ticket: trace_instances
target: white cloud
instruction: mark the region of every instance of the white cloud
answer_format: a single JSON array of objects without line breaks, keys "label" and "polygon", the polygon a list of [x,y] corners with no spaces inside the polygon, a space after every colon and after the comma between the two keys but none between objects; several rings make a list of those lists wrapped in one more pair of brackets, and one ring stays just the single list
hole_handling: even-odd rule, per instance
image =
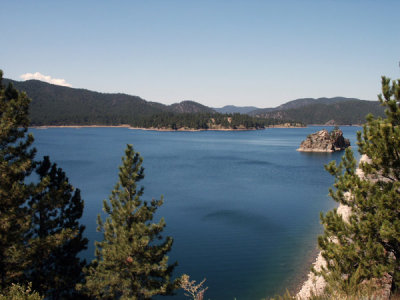
[{"label": "white cloud", "polygon": [[34,73],[26,73],[21,75],[20,78],[24,80],[29,80],[34,79],[57,85],[69,87],[72,87],[71,84],[67,83],[64,79],[57,79],[47,75],[44,75],[38,72]]}]

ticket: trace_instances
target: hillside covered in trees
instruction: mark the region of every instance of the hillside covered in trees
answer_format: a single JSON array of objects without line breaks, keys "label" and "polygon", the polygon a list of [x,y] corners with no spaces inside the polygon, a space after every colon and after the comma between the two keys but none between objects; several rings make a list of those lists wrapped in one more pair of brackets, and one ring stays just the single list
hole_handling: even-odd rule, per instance
[{"label": "hillside covered in trees", "polygon": [[170,105],[147,101],[137,96],[118,93],[103,93],[54,85],[37,80],[19,81],[4,79],[5,83],[11,82],[18,89],[27,93],[32,100],[29,111],[32,126],[55,125],[115,125],[128,124],[134,127],[175,130],[186,130],[193,129],[197,130],[218,129],[257,129],[287,123],[293,126],[305,124],[350,125],[364,123],[366,115],[370,113],[376,116],[384,116],[384,110],[377,101],[369,101],[352,98],[337,97],[333,98],[305,98],[293,100],[274,108],[257,109],[253,107],[243,107],[227,106],[221,109],[208,107],[196,102],[188,100]]},{"label": "hillside covered in trees", "polygon": [[149,116],[140,117],[130,123],[133,127],[172,130],[236,130],[259,129],[282,124],[286,124],[286,126],[301,126],[301,124],[287,121],[253,117],[246,115],[235,113],[237,114],[199,113],[195,114],[187,113],[175,114],[177,113],[162,113]]},{"label": "hillside covered in trees", "polygon": [[5,79],[5,83],[11,82],[16,88],[27,93],[32,100],[29,112],[32,126],[59,125],[115,125],[128,124],[134,127],[173,130],[179,130],[236,129],[257,129],[288,122],[283,119],[274,119],[258,118],[253,116],[236,114],[220,114],[208,107],[193,101],[185,101],[169,105],[146,101],[140,97],[123,94],[109,94],[96,92],[83,89],[77,89],[49,84],[38,80],[30,80],[21,82]]},{"label": "hillside covered in trees", "polygon": [[370,113],[377,117],[384,117],[384,109],[378,101],[369,101],[350,98],[337,97],[335,98],[322,98],[316,99],[308,98],[293,100],[275,108],[260,109],[249,112],[249,115],[259,117],[270,118],[278,120],[288,120],[297,121],[306,124],[348,125],[359,124],[365,123],[365,117]]}]

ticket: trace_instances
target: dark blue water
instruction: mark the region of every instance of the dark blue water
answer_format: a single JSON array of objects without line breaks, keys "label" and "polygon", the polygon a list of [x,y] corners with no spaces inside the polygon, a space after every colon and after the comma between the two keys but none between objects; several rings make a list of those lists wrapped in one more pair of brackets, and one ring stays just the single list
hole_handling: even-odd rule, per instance
[{"label": "dark blue water", "polygon": [[[319,127],[291,129],[271,129],[259,131],[227,132],[162,132],[131,130],[124,128],[53,128],[44,130],[32,129],[39,157],[47,155],[63,169],[74,186],[81,189],[85,205],[85,212],[82,221],[86,226],[86,235],[90,240],[90,246],[85,255],[90,261],[94,254],[93,240],[101,238],[96,231],[96,216],[101,212],[103,199],[107,198],[117,180],[118,169],[127,143],[133,144],[136,151],[140,152],[144,159],[145,178],[142,182],[145,188],[144,200],[164,196],[165,203],[158,211],[157,219],[163,216],[167,224],[165,234],[173,236],[174,244],[170,259],[179,263],[174,275],[185,273],[198,281],[207,278],[206,284],[209,288],[204,299],[261,299],[281,292],[297,283],[300,274],[308,270],[310,257],[315,250],[317,234],[321,232],[319,213],[336,206],[328,196],[328,189],[334,180],[324,169],[323,165],[334,159],[339,160],[342,154],[300,153],[295,150],[307,135],[320,129]],[[342,127],[344,134],[355,145],[357,127]],[[173,299],[183,299],[182,294]]]}]

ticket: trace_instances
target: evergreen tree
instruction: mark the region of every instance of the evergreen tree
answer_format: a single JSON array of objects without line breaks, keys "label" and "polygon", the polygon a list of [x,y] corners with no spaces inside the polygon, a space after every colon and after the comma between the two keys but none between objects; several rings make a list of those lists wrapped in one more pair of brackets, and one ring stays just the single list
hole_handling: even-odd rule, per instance
[{"label": "evergreen tree", "polygon": [[32,287],[30,283],[28,286],[25,286],[17,284],[12,284],[10,287],[5,290],[1,291],[0,292],[0,300],[42,300],[44,299],[40,294],[35,291],[32,291]]},{"label": "evergreen tree", "polygon": [[[51,164],[47,157],[41,162],[34,161],[36,151],[32,146],[34,140],[32,135],[27,133],[29,124],[28,113],[30,100],[25,93],[20,93],[10,83],[6,88],[2,84],[2,71],[0,71],[0,290],[5,290],[11,287],[11,283],[25,283],[28,279],[34,282],[34,289],[47,293],[48,298],[62,298],[70,294],[73,287],[82,277],[80,270],[83,264],[77,257],[77,253],[86,247],[87,240],[82,237],[84,227],[79,225],[77,221],[82,214],[83,204],[78,190],[72,195],[73,189],[62,170]],[[40,181],[35,184],[30,176],[36,168]]]},{"label": "evergreen tree", "polygon": [[171,275],[177,263],[168,266],[168,258],[167,254],[171,249],[173,241],[170,236],[161,242],[162,238],[161,233],[166,225],[163,218],[157,223],[152,223],[153,216],[157,209],[162,204],[163,200],[153,200],[149,203],[140,199],[143,194],[143,187],[137,189],[137,184],[144,176],[141,157],[139,153],[135,153],[132,146],[128,145],[122,160],[123,164],[119,169],[119,179],[109,199],[109,203],[104,199],[103,210],[108,216],[104,223],[99,214],[98,219],[98,230],[104,233],[104,241],[96,243],[96,258],[86,272],[86,283],[84,287],[88,294],[98,299],[150,299],[155,295],[170,295],[178,286],[178,280],[171,281]]},{"label": "evergreen tree", "polygon": [[351,294],[363,287],[362,283],[373,278],[380,278],[387,273],[393,277],[393,288],[398,287],[400,282],[400,180],[400,80],[391,82],[389,78],[382,77],[382,93],[379,97],[380,102],[386,107],[386,118],[373,118],[372,115],[367,116],[367,122],[363,128],[363,133],[358,133],[359,152],[369,158],[359,166],[363,172],[363,177],[356,173],[356,162],[350,149],[346,149],[346,153],[339,165],[332,161],[326,168],[335,178],[334,190],[330,189],[330,195],[334,200],[351,208],[351,214],[349,220],[344,220],[335,209],[325,215],[321,214],[321,219],[324,226],[324,235],[319,238],[319,245],[323,251],[323,255],[327,262],[327,266],[320,274],[324,276],[331,290],[347,294]]},{"label": "evergreen tree", "polygon": [[12,282],[18,282],[22,280],[25,267],[29,262],[26,258],[25,248],[30,224],[30,220],[28,208],[24,205],[32,193],[33,186],[25,183],[25,178],[30,175],[33,170],[33,159],[36,151],[31,146],[33,142],[33,136],[27,133],[29,122],[28,116],[29,100],[25,93],[20,93],[10,84],[6,87],[2,85],[2,80],[3,74],[0,69],[0,182],[0,289],[7,287]]},{"label": "evergreen tree", "polygon": [[84,226],[77,222],[82,216],[84,204],[81,198],[79,188],[75,191],[62,169],[51,163],[47,155],[38,165],[36,169],[40,182],[36,193],[29,202],[32,217],[31,234],[34,238],[31,243],[33,257],[28,274],[28,281],[33,282],[33,288],[50,299],[57,299],[76,298],[77,294],[74,290],[76,284],[82,281],[83,277],[82,268],[87,264],[77,256],[79,252],[87,248],[87,239],[83,237]]}]

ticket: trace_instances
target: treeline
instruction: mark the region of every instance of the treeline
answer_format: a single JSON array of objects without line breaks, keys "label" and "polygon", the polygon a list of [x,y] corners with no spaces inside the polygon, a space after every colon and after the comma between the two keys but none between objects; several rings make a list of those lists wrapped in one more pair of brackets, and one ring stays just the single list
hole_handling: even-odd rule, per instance
[{"label": "treeline", "polygon": [[116,125],[122,122],[128,122],[141,115],[149,115],[165,111],[167,107],[159,103],[149,102],[137,96],[133,96],[119,93],[110,94],[95,92],[83,89],[72,88],[54,85],[36,80],[23,81],[23,82],[6,79],[5,84],[12,83],[15,88],[26,93],[32,101],[29,108],[29,113],[31,125],[51,125],[70,124],[75,125],[80,123],[88,125],[99,123],[107,125]]},{"label": "treeline", "polygon": [[354,100],[350,100],[346,101],[338,101],[330,104],[327,100],[323,103],[318,103],[310,104],[299,107],[282,110],[269,111],[265,112],[261,110],[253,112],[258,117],[272,118],[278,120],[284,119],[291,120],[295,120],[304,124],[318,124],[341,125],[352,125],[365,123],[365,119],[368,114],[372,114],[376,117],[385,117],[384,108],[376,101]]},{"label": "treeline", "polygon": [[183,129],[194,129],[198,130],[217,129],[261,129],[273,125],[281,124],[285,122],[281,120],[257,118],[241,114],[197,113],[195,114],[187,113],[175,114],[177,113],[163,113],[150,116],[141,117],[129,124],[135,127],[166,129],[176,130]]},{"label": "treeline", "polygon": [[29,115],[32,126],[56,125],[115,125],[128,124],[134,127],[177,129],[181,128],[192,129],[256,129],[287,122],[282,119],[268,119],[245,115],[235,114],[218,114],[210,108],[193,101],[185,101],[167,106],[159,103],[147,101],[139,97],[122,94],[108,94],[95,92],[87,90],[58,86],[35,80],[31,80],[22,82],[9,80],[5,80],[6,83],[12,83],[16,88],[26,92],[32,100],[29,110]]},{"label": "treeline", "polygon": [[121,112],[121,114],[108,113],[106,112],[99,114],[94,113],[89,116],[86,113],[77,111],[73,112],[65,115],[60,114],[56,120],[54,115],[32,116],[31,126],[38,126],[85,125],[110,125],[115,126],[123,124],[129,125],[133,127],[145,128],[168,129],[172,130],[185,129],[203,130],[212,129],[262,129],[270,126],[282,124],[289,124],[300,127],[301,123],[279,119],[267,118],[259,118],[241,114],[200,113],[184,113],[162,112],[152,114],[134,115],[130,115],[125,112]]}]

